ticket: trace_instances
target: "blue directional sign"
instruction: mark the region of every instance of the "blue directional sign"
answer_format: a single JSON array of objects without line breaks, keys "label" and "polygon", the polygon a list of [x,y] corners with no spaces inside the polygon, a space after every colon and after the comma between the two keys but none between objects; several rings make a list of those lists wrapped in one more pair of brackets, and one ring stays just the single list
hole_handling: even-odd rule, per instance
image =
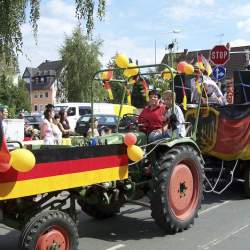
[{"label": "blue directional sign", "polygon": [[219,81],[223,79],[225,77],[226,73],[226,69],[222,66],[219,65],[213,68],[213,72],[212,72],[215,79]]}]

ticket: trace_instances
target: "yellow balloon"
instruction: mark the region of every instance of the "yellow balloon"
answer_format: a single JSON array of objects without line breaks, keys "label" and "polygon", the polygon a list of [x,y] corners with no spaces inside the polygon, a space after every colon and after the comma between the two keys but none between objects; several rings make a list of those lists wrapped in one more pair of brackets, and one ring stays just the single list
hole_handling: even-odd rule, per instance
[{"label": "yellow balloon", "polygon": [[184,73],[188,75],[192,75],[194,73],[194,69],[193,65],[189,64],[185,64],[184,69]]},{"label": "yellow balloon", "polygon": [[102,72],[101,77],[102,80],[109,80],[108,77],[108,72],[106,71],[104,72]]},{"label": "yellow balloon", "polygon": [[127,56],[123,54],[117,54],[116,59],[115,57],[115,62],[118,67],[121,68],[127,68],[129,64],[129,60]]},{"label": "yellow balloon", "polygon": [[[168,80],[172,79],[171,76],[171,74],[168,68],[167,68],[163,70],[162,75],[163,79]],[[176,72],[172,67],[171,70],[173,74],[173,78],[175,78],[176,74]]]},{"label": "yellow balloon", "polygon": [[144,153],[142,149],[139,146],[135,145],[131,145],[133,146],[128,146],[127,151],[128,156],[130,160],[135,161],[133,162],[139,161],[143,159]]},{"label": "yellow balloon", "polygon": [[138,74],[139,73],[139,69],[137,68],[132,68],[132,69],[129,67],[134,67],[138,66],[134,63],[129,63],[128,68],[125,70],[129,76],[134,76]]},{"label": "yellow balloon", "polygon": [[123,73],[123,75],[127,78],[128,78],[132,75],[128,74],[130,73],[128,69],[125,69]]},{"label": "yellow balloon", "polygon": [[30,151],[22,148],[23,149],[17,149],[10,152],[11,158],[10,163],[11,161],[11,166],[16,170],[20,172],[27,172],[31,170],[35,165],[36,162],[34,154]]}]

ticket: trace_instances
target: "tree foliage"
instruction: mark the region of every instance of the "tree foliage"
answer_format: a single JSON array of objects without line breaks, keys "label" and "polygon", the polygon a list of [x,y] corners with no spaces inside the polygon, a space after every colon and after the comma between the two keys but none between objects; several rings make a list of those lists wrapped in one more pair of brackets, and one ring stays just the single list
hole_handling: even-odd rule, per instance
[{"label": "tree foliage", "polygon": [[15,116],[19,111],[23,110],[30,111],[31,109],[29,94],[26,88],[25,83],[23,80],[19,80],[18,84],[17,86],[13,84],[13,78],[7,74],[1,74],[0,77],[0,103],[8,106],[10,117],[15,117]]},{"label": "tree foliage", "polygon": [[[1,19],[0,24],[0,58],[4,55],[7,61],[15,60],[17,53],[21,51],[22,45],[22,36],[21,27],[27,20],[27,16],[29,17],[28,19],[33,29],[34,35],[36,36],[38,27],[37,23],[39,19],[40,15],[40,0],[0,0],[0,15]],[[93,28],[94,24],[94,12],[96,6],[97,8],[96,15],[101,21],[105,13],[105,4],[106,0],[98,0],[97,7],[94,0],[75,0],[76,10],[76,16],[80,21],[85,20],[86,24],[87,33],[90,34]],[[30,9],[29,13],[27,13],[28,6]]]},{"label": "tree foliage", "polygon": [[104,97],[104,91],[102,85],[98,82],[94,82],[93,79],[94,73],[100,69],[101,65],[100,61],[99,61],[101,41],[90,41],[87,36],[83,34],[82,30],[78,27],[76,28],[71,37],[66,37],[64,45],[61,49],[60,52],[62,58],[63,70],[62,76],[60,80],[62,86],[58,90],[57,96],[65,96],[67,101],[82,102],[91,102],[91,84],[93,82],[94,89],[94,101],[102,101]]}]

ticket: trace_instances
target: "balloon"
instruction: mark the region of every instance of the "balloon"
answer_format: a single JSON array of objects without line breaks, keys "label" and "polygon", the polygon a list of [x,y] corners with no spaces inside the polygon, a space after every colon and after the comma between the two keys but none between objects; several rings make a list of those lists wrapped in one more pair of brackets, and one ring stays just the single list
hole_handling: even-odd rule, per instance
[{"label": "balloon", "polygon": [[[162,78],[166,80],[168,80],[172,79],[170,70],[167,68],[163,70],[162,74]],[[171,68],[171,70],[173,74],[173,78],[176,76],[175,69]]]},{"label": "balloon", "polygon": [[185,64],[184,67],[184,73],[187,75],[192,75],[194,72],[194,67],[190,64]]},{"label": "balloon", "polygon": [[129,67],[134,67],[138,66],[134,63],[129,63],[128,68],[124,71],[124,75],[127,77],[129,77],[137,75],[139,73],[139,69],[137,68],[132,68],[132,69]]},{"label": "balloon", "polygon": [[127,56],[123,54],[117,54],[116,59],[115,57],[115,62],[118,67],[121,68],[127,68],[129,64],[129,60]]},{"label": "balloon", "polygon": [[129,159],[136,162],[137,161],[139,161],[143,159],[144,153],[143,151],[139,146],[135,145],[130,145],[132,146],[128,146],[127,151],[127,152]]},{"label": "balloon", "polygon": [[132,75],[128,74],[130,73],[128,69],[125,69],[123,73],[123,75],[127,78],[128,78]]},{"label": "balloon", "polygon": [[134,144],[136,143],[137,139],[136,135],[133,133],[127,133],[126,135],[125,133],[124,142],[127,146],[135,145]]},{"label": "balloon", "polygon": [[109,81],[112,77],[113,75],[113,71],[109,70],[107,71],[102,72],[101,77],[101,79],[105,81]]},{"label": "balloon", "polygon": [[31,151],[21,148],[23,149],[17,149],[10,152],[11,158],[11,164],[14,169],[21,172],[27,172],[31,170],[35,165],[36,159],[35,161],[35,157]]},{"label": "balloon", "polygon": [[177,67],[177,71],[180,73],[184,73],[184,67],[187,63],[184,61],[182,61],[178,63]]}]

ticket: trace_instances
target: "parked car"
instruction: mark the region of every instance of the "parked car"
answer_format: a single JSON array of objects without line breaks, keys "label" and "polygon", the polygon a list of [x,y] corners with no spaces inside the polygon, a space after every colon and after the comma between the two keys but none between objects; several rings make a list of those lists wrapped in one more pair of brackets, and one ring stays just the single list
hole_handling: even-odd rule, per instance
[{"label": "parked car", "polygon": [[24,121],[26,125],[30,126],[34,129],[40,129],[40,124],[41,124],[43,119],[42,116],[43,115],[25,115],[24,117]]},{"label": "parked car", "polygon": [[[102,129],[103,129],[106,127],[110,128],[113,131],[111,132],[115,132],[116,130],[117,123],[118,119],[118,116],[109,114],[97,114],[99,115],[95,115],[95,117],[98,121],[98,131],[101,136]],[[84,136],[86,136],[87,133],[90,127],[89,122],[91,118],[91,114],[87,114],[82,116],[81,116],[76,123],[75,132]]]}]

